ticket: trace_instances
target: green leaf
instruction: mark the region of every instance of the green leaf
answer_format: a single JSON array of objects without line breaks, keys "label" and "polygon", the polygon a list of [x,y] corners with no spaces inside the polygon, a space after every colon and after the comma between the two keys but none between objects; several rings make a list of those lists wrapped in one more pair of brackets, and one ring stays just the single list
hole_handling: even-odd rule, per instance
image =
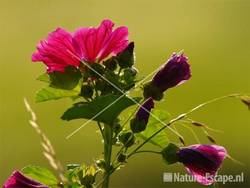
[{"label": "green leaf", "polygon": [[78,84],[80,80],[82,77],[81,72],[77,69],[74,67],[70,66],[65,68],[65,72],[55,72],[49,73],[50,81],[50,86],[55,88],[67,90],[71,90],[75,88]]},{"label": "green leaf", "polygon": [[[64,120],[70,120],[83,118],[86,119],[90,119],[94,118],[94,120],[105,123],[111,125],[121,112],[127,108],[135,104],[135,102],[125,96],[121,97],[118,101],[113,104],[112,103],[121,96],[119,95],[110,94],[102,96],[101,96],[88,103],[78,103],[76,104],[65,112],[61,118]],[[142,98],[134,98],[134,100],[138,102]],[[105,111],[102,110],[109,106]],[[100,113],[97,117],[93,118],[99,113]],[[99,112],[104,111],[101,113]]]},{"label": "green leaf", "polygon": [[[146,130],[136,135],[145,140],[151,136],[163,126],[158,120],[150,115],[149,122],[148,122]],[[158,146],[162,148],[166,147],[166,146],[169,142],[166,132],[163,130],[154,137],[149,141],[152,144]],[[152,112],[157,118],[166,123],[167,123],[170,118],[170,114],[168,112],[160,110],[152,110]]]},{"label": "green leaf", "polygon": [[36,97],[36,102],[41,102],[50,100],[54,100],[67,97],[71,97],[73,98],[79,95],[80,93],[82,82],[82,76],[79,70],[74,67],[70,66],[65,68],[65,72],[59,72],[45,73],[38,77],[37,80],[49,83],[49,87],[44,88],[37,92]]},{"label": "green leaf", "polygon": [[41,102],[51,100],[55,100],[67,97],[74,97],[79,95],[80,91],[80,86],[78,86],[72,90],[66,90],[53,88],[51,87],[47,87],[42,89],[36,93],[36,99],[35,97],[36,102]]},{"label": "green leaf", "polygon": [[37,78],[37,80],[49,83],[50,82],[50,78],[48,74],[49,73],[45,73],[41,75]]},{"label": "green leaf", "polygon": [[51,172],[47,169],[42,167],[36,166],[31,166],[33,165],[25,167],[21,170],[23,174],[24,174],[32,179],[33,179],[45,185],[51,186],[59,184],[57,179],[52,172]]}]

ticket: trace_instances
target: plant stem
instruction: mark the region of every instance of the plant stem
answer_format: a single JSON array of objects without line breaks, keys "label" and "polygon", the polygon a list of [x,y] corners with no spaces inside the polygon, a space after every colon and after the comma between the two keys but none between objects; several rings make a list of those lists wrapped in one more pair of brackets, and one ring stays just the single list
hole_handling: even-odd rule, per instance
[{"label": "plant stem", "polygon": [[104,135],[102,127],[100,122],[98,121],[97,123],[100,131],[103,139],[104,139]]},{"label": "plant stem", "polygon": [[104,180],[102,184],[102,188],[108,188],[109,186],[109,182],[111,173],[110,172],[112,168],[111,169],[111,164],[112,146],[112,139],[113,133],[112,126],[105,124],[104,125],[104,129],[103,133],[104,137],[104,152],[105,168],[105,172],[103,176]]},{"label": "plant stem", "polygon": [[[143,153],[148,153],[161,154],[161,152],[157,151],[145,150],[141,150],[143,151],[138,151],[133,153],[134,156],[134,154]],[[131,156],[132,156],[132,155],[131,154]]]}]

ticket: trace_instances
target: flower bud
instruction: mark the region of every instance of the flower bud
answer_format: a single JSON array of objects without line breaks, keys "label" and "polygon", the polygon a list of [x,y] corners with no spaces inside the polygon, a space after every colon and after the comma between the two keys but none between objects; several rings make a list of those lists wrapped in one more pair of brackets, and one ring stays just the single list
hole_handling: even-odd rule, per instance
[{"label": "flower bud", "polygon": [[104,66],[108,69],[112,71],[116,70],[117,66],[117,61],[115,57],[111,57],[111,58],[103,62]]},{"label": "flower bud", "polygon": [[170,88],[174,87],[183,83],[188,80],[191,76],[190,70],[190,66],[188,63],[188,59],[184,54],[180,54],[174,53],[170,59],[167,62],[154,76],[152,80],[152,85],[160,89],[161,92],[163,92]]},{"label": "flower bud", "polygon": [[96,161],[96,166],[101,169],[106,169],[106,164],[104,159],[100,159]]},{"label": "flower bud", "polygon": [[83,175],[84,175],[84,177],[80,177],[81,184],[87,187],[94,187],[91,185],[95,183],[96,174],[96,170],[94,166],[88,166],[90,167],[86,167],[85,172]]},{"label": "flower bud", "polygon": [[137,112],[135,118],[130,121],[130,126],[131,130],[135,133],[138,133],[144,131],[146,128],[150,114],[151,109],[154,108],[154,102],[152,98],[148,98],[142,105]]},{"label": "flower bud", "polygon": [[124,163],[126,160],[126,155],[121,153],[122,154],[119,154],[118,158],[117,156],[117,161],[121,163]]},{"label": "flower bud", "polygon": [[130,42],[128,46],[121,52],[118,55],[117,53],[117,57],[116,57],[118,61],[118,63],[121,68],[125,68],[130,67],[134,64],[134,42]]},{"label": "flower bud", "polygon": [[132,67],[124,69],[124,74],[128,74],[134,77],[137,75],[138,71],[135,67]]},{"label": "flower bud", "polygon": [[128,147],[132,146],[135,142],[135,138],[133,133],[131,132],[122,132],[119,136],[119,140],[122,144],[123,143],[124,146],[128,148]]},{"label": "flower bud", "polygon": [[94,92],[91,86],[87,85],[83,85],[81,89],[81,91],[80,95],[84,97],[85,98],[91,98],[92,97]]},{"label": "flower bud", "polygon": [[103,75],[105,71],[104,67],[103,66],[103,65],[97,63],[93,63],[90,65],[91,67],[90,71],[89,69],[90,76],[91,76],[95,78],[99,78],[101,74],[102,75]]}]

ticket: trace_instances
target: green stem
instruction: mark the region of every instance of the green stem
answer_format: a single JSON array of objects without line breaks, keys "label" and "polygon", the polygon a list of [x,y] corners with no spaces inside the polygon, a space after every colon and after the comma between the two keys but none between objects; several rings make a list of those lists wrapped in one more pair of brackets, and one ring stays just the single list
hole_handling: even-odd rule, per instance
[{"label": "green stem", "polygon": [[113,131],[111,126],[106,124],[104,124],[104,129],[103,133],[104,139],[104,152],[105,168],[104,177],[103,175],[104,180],[102,184],[102,188],[108,188],[109,186],[110,174],[111,174],[110,172],[112,168],[111,169],[111,164],[112,146],[112,141]]},{"label": "green stem", "polygon": [[[157,151],[145,150],[141,150],[143,151],[138,151],[133,153],[134,156],[134,154],[143,153],[148,153],[161,154],[161,152]],[[132,155],[131,154],[131,156],[132,156]]]},{"label": "green stem", "polygon": [[98,121],[97,123],[100,131],[103,139],[104,139],[104,135],[102,127],[100,122]]}]

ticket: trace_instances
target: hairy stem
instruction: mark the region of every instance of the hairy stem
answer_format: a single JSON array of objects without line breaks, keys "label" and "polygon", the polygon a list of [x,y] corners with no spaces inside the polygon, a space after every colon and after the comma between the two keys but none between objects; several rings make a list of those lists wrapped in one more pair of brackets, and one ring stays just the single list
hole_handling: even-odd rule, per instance
[{"label": "hairy stem", "polygon": [[113,131],[111,126],[106,124],[104,124],[104,129],[103,133],[104,139],[104,154],[105,166],[105,170],[104,177],[103,175],[104,180],[102,184],[102,188],[108,188],[109,186],[109,182],[111,173],[110,172],[112,168],[111,169],[111,164],[112,146],[112,141]]}]

